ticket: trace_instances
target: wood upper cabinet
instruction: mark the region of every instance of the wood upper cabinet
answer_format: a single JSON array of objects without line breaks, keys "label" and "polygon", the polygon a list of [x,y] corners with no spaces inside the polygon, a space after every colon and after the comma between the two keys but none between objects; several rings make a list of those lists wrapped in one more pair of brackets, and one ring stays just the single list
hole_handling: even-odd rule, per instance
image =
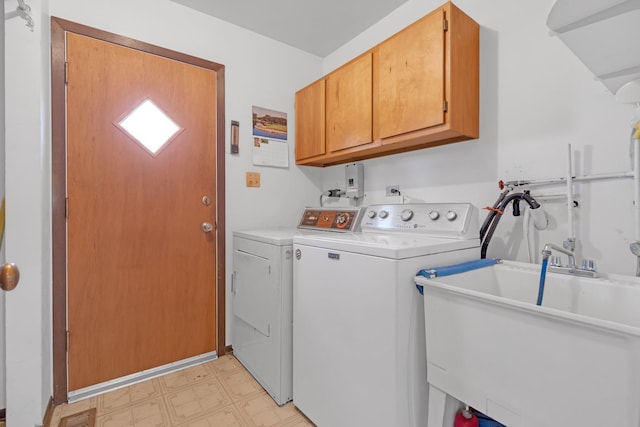
[{"label": "wood upper cabinet", "polygon": [[[479,25],[449,1],[434,11],[320,80],[327,87],[323,99],[312,102],[306,100],[308,87],[296,93],[296,136],[299,129],[308,129],[311,121],[318,126],[325,120],[326,142],[322,149],[299,146],[308,144],[309,140],[296,138],[296,164],[320,166],[332,165],[477,138],[479,134]],[[317,111],[322,100],[324,111]],[[315,105],[315,111],[308,110],[308,105]],[[297,152],[306,153],[303,158]]]},{"label": "wood upper cabinet", "polygon": [[330,153],[371,143],[372,137],[372,54],[368,52],[330,74],[326,78],[326,137],[328,152]]},{"label": "wood upper cabinet", "polygon": [[375,118],[375,138],[386,138],[408,132],[443,124],[445,120],[445,114],[443,109],[445,78],[445,33],[443,27],[445,11],[440,9],[415,23],[378,46],[375,51],[376,71],[374,104]]},{"label": "wood upper cabinet", "polygon": [[295,130],[295,136],[296,140],[295,151],[296,163],[300,163],[307,159],[319,156],[324,155],[326,151],[325,144],[325,80],[321,79],[302,89],[296,93],[295,102],[296,125]]}]

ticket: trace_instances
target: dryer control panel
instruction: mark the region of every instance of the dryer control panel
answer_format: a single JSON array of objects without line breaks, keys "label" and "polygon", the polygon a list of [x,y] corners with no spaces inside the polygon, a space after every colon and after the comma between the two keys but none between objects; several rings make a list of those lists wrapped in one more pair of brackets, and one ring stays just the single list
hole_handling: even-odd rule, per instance
[{"label": "dryer control panel", "polygon": [[473,239],[479,237],[479,226],[478,211],[472,204],[466,203],[416,203],[414,204],[398,204],[372,205],[368,207],[362,225],[362,231],[394,231],[418,233],[462,239]]},{"label": "dryer control panel", "polygon": [[326,208],[306,208],[303,212],[302,216],[298,224],[298,228],[303,229],[309,229],[325,231],[346,232],[350,232],[359,231],[360,224],[365,208],[346,208],[342,209]]}]

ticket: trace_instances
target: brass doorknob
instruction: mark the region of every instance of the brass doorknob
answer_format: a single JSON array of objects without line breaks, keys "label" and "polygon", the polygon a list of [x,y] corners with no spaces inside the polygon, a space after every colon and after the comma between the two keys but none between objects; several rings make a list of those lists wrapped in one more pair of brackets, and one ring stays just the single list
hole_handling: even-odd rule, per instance
[{"label": "brass doorknob", "polygon": [[0,288],[6,291],[10,291],[14,289],[17,285],[20,277],[20,273],[18,267],[13,263],[5,263],[0,269]]}]

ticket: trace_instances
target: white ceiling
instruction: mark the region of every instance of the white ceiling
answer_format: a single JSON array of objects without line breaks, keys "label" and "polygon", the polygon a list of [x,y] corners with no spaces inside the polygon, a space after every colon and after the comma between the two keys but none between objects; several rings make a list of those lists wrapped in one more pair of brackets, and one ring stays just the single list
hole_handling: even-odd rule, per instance
[{"label": "white ceiling", "polygon": [[325,0],[321,1],[295,0],[171,0],[178,3],[300,49],[321,57],[326,56],[359,34],[408,0]]}]

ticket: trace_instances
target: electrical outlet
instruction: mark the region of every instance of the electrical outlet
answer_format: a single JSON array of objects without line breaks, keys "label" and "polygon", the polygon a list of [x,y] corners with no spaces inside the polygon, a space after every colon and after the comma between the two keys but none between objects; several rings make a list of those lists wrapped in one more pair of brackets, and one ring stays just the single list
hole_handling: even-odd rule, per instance
[{"label": "electrical outlet", "polygon": [[246,172],[246,187],[260,187],[260,173],[256,172]]},{"label": "electrical outlet", "polygon": [[399,185],[392,185],[390,186],[386,186],[386,195],[387,197],[394,196],[400,196]]}]

